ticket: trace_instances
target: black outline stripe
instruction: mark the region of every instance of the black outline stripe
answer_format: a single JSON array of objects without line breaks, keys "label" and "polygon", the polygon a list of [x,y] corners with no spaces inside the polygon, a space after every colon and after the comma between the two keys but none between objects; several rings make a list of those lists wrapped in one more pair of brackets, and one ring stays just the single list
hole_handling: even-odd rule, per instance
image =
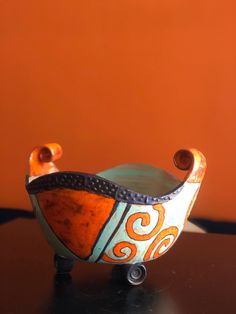
[{"label": "black outline stripe", "polygon": [[117,224],[117,225],[113,232],[109,238],[107,242],[99,256],[95,261],[96,264],[101,258],[104,253],[104,252],[114,237],[124,220],[128,212],[132,205],[128,204],[127,204],[121,217],[118,223]]},{"label": "black outline stripe", "polygon": [[117,208],[119,204],[120,203],[116,201],[114,204],[110,214],[107,220],[100,230],[98,234],[94,243],[94,244],[91,249],[91,253],[88,258],[85,259],[88,260],[93,254],[94,249],[99,239],[105,228],[110,221],[116,211]]}]

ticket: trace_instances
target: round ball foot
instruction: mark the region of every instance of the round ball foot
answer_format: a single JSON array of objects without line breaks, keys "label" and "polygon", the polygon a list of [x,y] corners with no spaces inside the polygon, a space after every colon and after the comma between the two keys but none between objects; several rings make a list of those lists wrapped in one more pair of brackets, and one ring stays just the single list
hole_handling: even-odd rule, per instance
[{"label": "round ball foot", "polygon": [[146,267],[142,264],[135,264],[128,267],[126,277],[128,283],[132,285],[139,285],[143,283],[146,278],[147,274],[147,272]]},{"label": "round ball foot", "polygon": [[71,272],[73,268],[74,262],[74,260],[68,259],[64,257],[60,256],[56,254],[54,256],[54,265],[56,269],[56,272],[58,275],[63,274],[67,274]]},{"label": "round ball foot", "polygon": [[143,283],[147,275],[146,267],[142,264],[136,264],[132,265],[115,265],[112,272],[112,280],[115,282],[120,282],[135,286],[139,285]]}]

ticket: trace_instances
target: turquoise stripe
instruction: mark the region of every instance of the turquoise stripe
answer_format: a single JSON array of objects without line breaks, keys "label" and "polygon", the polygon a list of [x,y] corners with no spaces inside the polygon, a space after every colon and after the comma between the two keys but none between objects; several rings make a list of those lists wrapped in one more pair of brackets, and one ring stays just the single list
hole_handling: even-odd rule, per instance
[{"label": "turquoise stripe", "polygon": [[48,242],[52,247],[57,254],[61,256],[76,260],[81,260],[63,244],[60,240],[52,230],[50,226],[48,224],[46,220],[43,215],[38,203],[37,199],[35,195],[31,194],[30,197],[32,203],[35,211],[36,216],[39,222]]},{"label": "turquoise stripe", "polygon": [[118,224],[119,224],[121,218],[127,205],[126,203],[121,202],[117,205],[116,209],[113,214],[109,221],[106,225],[95,246],[92,254],[88,260],[88,262],[95,262],[102,252],[104,248]]}]

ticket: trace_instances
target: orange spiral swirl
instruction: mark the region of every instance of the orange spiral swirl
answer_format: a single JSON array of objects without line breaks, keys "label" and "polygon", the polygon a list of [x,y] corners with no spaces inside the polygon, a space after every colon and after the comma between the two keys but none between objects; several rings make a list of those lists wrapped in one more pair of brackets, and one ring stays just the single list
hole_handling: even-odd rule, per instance
[{"label": "orange spiral swirl", "polygon": [[146,212],[141,212],[135,213],[129,217],[126,223],[126,230],[130,238],[131,238],[138,241],[145,241],[150,239],[158,233],[163,224],[164,218],[164,208],[162,205],[158,204],[153,206],[153,210],[154,209],[159,212],[158,213],[158,220],[156,225],[152,231],[146,234],[139,234],[135,231],[133,227],[136,220],[141,219],[141,225],[144,226],[148,226],[150,223],[151,217],[150,219],[150,214]]},{"label": "orange spiral swirl", "polygon": [[[177,227],[173,226],[171,227],[170,227],[161,231],[157,236],[153,242],[152,242],[144,256],[144,261],[150,260],[153,252],[153,260],[155,258],[157,258],[165,253],[174,243],[177,237],[179,231]],[[164,249],[161,253],[160,251],[164,246]]]},{"label": "orange spiral swirl", "polygon": [[113,248],[113,254],[117,257],[125,257],[126,255],[127,254],[122,251],[124,248],[128,248],[130,249],[130,253],[126,258],[122,259],[114,259],[110,257],[105,253],[103,254],[102,259],[104,261],[110,263],[126,263],[133,259],[135,256],[137,252],[137,248],[136,245],[126,241],[124,241],[116,244]]}]

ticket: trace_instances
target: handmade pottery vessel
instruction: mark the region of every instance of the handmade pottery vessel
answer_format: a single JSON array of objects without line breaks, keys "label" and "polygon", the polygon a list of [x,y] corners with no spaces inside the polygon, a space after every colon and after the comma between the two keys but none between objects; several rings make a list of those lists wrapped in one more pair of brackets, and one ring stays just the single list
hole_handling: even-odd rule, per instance
[{"label": "handmade pottery vessel", "polygon": [[52,143],[34,149],[31,154],[29,162],[30,172],[26,179],[26,186],[37,217],[49,242],[56,252],[55,264],[59,273],[70,271],[74,260],[98,263],[121,264],[126,266],[126,279],[133,284],[140,284],[147,274],[143,263],[157,258],[167,252],[177,239],[180,234],[189,215],[198,193],[206,168],[206,161],[202,153],[195,149],[181,150],[174,155],[174,163],[180,169],[188,172],[183,182],[161,169],[141,164],[131,164],[123,165],[95,174],[77,172],[59,171],[54,162],[62,156],[62,150],[59,144]]}]

